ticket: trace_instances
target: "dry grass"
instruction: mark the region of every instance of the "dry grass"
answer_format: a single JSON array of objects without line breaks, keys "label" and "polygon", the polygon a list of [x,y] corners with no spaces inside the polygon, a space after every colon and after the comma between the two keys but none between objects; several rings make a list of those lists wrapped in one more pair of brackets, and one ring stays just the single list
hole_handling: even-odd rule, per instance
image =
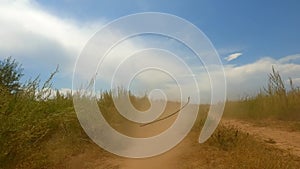
[{"label": "dry grass", "polygon": [[294,86],[293,82],[290,78],[290,85],[288,90],[279,73],[273,68],[269,76],[268,82],[268,86],[260,90],[260,92],[255,96],[249,97],[236,101],[227,101],[226,103],[224,115],[226,117],[230,117],[254,120],[273,118],[273,119],[289,121],[300,121],[300,88]]},{"label": "dry grass", "polygon": [[[72,95],[64,96],[58,93],[53,97],[49,97],[48,92],[52,76],[41,86],[38,79],[30,81],[23,86],[23,90],[13,95],[4,87],[0,85],[0,168],[58,168],[66,168],[65,160],[72,156],[83,152],[86,148],[93,149],[95,146],[86,135],[80,126],[73,108]],[[251,169],[272,168],[300,168],[299,159],[289,154],[257,140],[233,127],[228,127],[220,126],[207,143],[201,145],[195,142],[190,149],[179,161],[183,168],[247,168]],[[279,73],[274,70],[270,75],[268,88],[256,96],[238,101],[228,101],[226,105],[225,116],[235,117],[249,119],[254,119],[273,118],[285,120],[300,120],[300,92],[299,88],[294,87],[291,80],[291,89],[287,90],[283,84]],[[102,93],[98,103],[99,107],[105,117],[113,126],[124,121],[123,117],[119,114],[114,106],[112,98],[114,97],[111,91]],[[199,113],[200,114],[190,136],[192,140],[197,140],[196,135],[203,124],[203,120],[209,107],[208,105],[201,105]],[[137,97],[129,93],[130,100],[136,108],[143,110],[149,108],[149,100],[145,97]],[[123,90],[119,90],[116,96],[126,94]],[[295,123],[294,128],[300,129],[299,123]],[[101,154],[103,150],[99,150]]]},{"label": "dry grass", "polygon": [[[287,152],[285,152],[263,142],[257,140],[251,136],[238,130],[238,129],[233,126],[226,127],[224,126],[219,126],[216,131],[213,135],[206,143],[202,144],[194,142],[192,147],[193,151],[187,154],[183,154],[181,163],[183,168],[197,169],[216,168],[225,169],[229,168],[234,169],[262,169],[260,168],[269,169],[296,169],[300,167],[300,158],[291,155]],[[192,140],[197,140],[198,132],[192,132],[189,136]]]}]

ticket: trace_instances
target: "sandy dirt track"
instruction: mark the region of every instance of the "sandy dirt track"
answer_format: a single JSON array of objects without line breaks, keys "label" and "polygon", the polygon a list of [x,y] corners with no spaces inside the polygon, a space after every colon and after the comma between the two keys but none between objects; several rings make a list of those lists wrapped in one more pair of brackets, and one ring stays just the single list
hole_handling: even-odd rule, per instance
[{"label": "sandy dirt track", "polygon": [[225,125],[232,125],[245,132],[255,136],[259,139],[262,140],[267,143],[272,144],[279,148],[287,151],[294,155],[299,156],[300,158],[300,132],[294,131],[290,131],[278,128],[266,126],[260,126],[253,124],[252,123],[238,120],[233,120],[223,119],[222,122]]},{"label": "sandy dirt track", "polygon": [[[199,164],[201,164],[203,168],[212,168],[211,164],[216,163],[222,164],[222,162],[207,160],[205,162],[205,154],[199,152],[195,146],[198,146],[197,139],[200,133],[192,131],[182,142],[172,149],[158,156],[141,159],[135,159],[125,158],[110,154],[104,155],[94,150],[89,150],[81,154],[72,157],[67,163],[67,168],[78,169],[147,169],[151,169],[155,168],[160,169],[178,169],[182,168],[182,161],[192,155],[194,160],[188,162],[190,165],[200,167]],[[234,126],[244,132],[254,136],[257,140],[274,146],[278,148],[300,157],[300,132],[290,131],[284,128],[271,127],[267,125],[265,126],[261,126],[254,123],[230,119],[222,119],[221,124],[227,126]],[[140,130],[136,130],[133,136],[140,137],[148,136],[157,134],[157,131],[167,128],[175,118],[171,118],[166,122]]]}]

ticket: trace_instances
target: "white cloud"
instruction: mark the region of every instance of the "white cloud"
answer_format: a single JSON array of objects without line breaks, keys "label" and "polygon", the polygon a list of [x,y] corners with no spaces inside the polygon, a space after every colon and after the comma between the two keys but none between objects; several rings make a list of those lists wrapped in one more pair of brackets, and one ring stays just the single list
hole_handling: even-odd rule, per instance
[{"label": "white cloud", "polygon": [[228,62],[236,59],[242,55],[242,53],[235,53],[231,54],[229,56],[225,57],[225,60],[229,61]]},{"label": "white cloud", "polygon": [[63,74],[67,75],[71,74],[75,61],[75,59],[84,45],[94,32],[102,25],[103,25],[101,21],[92,21],[89,23],[84,23],[68,18],[62,18],[54,15],[48,12],[40,6],[35,1],[27,0],[13,0],[11,1],[0,1],[0,35],[3,43],[0,46],[0,57],[12,56],[22,63],[26,70],[30,69],[34,71],[39,71],[40,74],[42,69],[43,70],[48,72],[47,68],[54,69],[55,65],[59,64]]},{"label": "white cloud", "polygon": [[277,61],[280,63],[292,63],[296,61],[299,61],[300,59],[300,55],[298,54],[294,54],[296,55],[290,55],[282,58]]},{"label": "white cloud", "polygon": [[65,96],[69,95],[67,94],[72,94],[72,90],[69,88],[63,88],[59,89],[60,94],[61,94]]},{"label": "white cloud", "polygon": [[[87,41],[103,23],[98,21],[87,23],[82,23],[73,19],[67,18],[61,18],[46,11],[33,1],[24,0],[22,1],[0,1],[0,35],[3,42],[0,46],[0,57],[5,57],[11,55],[19,60],[23,63],[39,73],[49,65],[53,65],[51,69],[54,69],[57,64],[60,64],[62,73],[66,75],[59,80],[65,80],[64,77],[71,78],[73,67],[77,56]],[[270,74],[272,65],[278,70],[286,80],[289,76],[295,80],[295,84],[299,84],[300,74],[300,55],[287,56],[277,60],[269,57],[262,58],[253,63],[238,66],[229,64],[224,66],[228,85],[228,98],[236,98],[245,94],[252,94],[258,91],[262,87],[266,85],[268,72]],[[183,65],[176,60],[157,55],[153,56],[149,53],[144,53],[142,58],[138,58],[139,62],[129,59],[123,67],[118,80],[122,82],[126,81],[129,73],[133,72],[147,65],[151,65],[164,64],[166,69],[171,73],[178,78],[186,91],[191,88],[192,80],[187,77],[193,77],[197,78],[202,98],[209,101],[210,87],[210,81],[206,72],[200,63],[190,67],[195,71],[191,74],[183,70]],[[121,63],[123,59],[146,47],[158,48],[163,46],[160,42],[155,45],[146,45],[142,40],[128,40],[123,42],[111,51],[101,67],[103,71],[98,73],[100,80],[104,83],[109,81],[116,68]],[[166,87],[166,91],[173,93],[177,90],[177,86],[173,83],[171,78],[158,72],[148,72],[136,77],[138,87],[146,84],[155,86]],[[240,57],[243,53],[234,53],[225,58],[228,62]],[[87,60],[83,70],[83,75],[92,70]],[[112,37],[102,37],[119,39],[119,34],[115,33]],[[210,72],[211,76],[222,73],[223,72]],[[66,93],[70,89],[60,89],[61,92]],[[194,91],[189,91],[188,94],[198,94]],[[44,70],[49,73],[51,70]],[[172,48],[169,49],[173,52]]]},{"label": "white cloud", "polygon": [[[95,27],[99,27],[100,23],[93,23],[89,24],[81,25],[74,20],[66,18],[67,19],[63,19],[46,12],[40,9],[38,5],[31,1],[2,1],[0,4],[0,13],[1,31],[2,35],[7,36],[6,40],[16,40],[13,42],[17,42],[18,38],[18,42],[21,46],[17,44],[17,47],[22,46],[32,42],[26,35],[33,36],[39,36],[53,41],[61,45],[68,50],[80,50],[85,43],[91,35],[96,30]],[[16,49],[16,43],[10,43],[6,43],[6,49]],[[18,34],[14,36],[16,32]]]},{"label": "white cloud", "polygon": [[[155,52],[156,51],[141,52],[141,50],[151,46],[147,46],[144,42],[136,41],[135,38],[117,45],[109,54],[106,60],[102,64],[102,72],[99,72],[100,75],[99,79],[106,82],[110,82],[114,71],[118,69],[119,73],[117,80],[119,84],[123,84],[129,79],[128,76],[135,73],[142,68],[151,65],[162,65],[157,67],[164,68],[170,72],[174,78],[180,82],[181,88],[185,90],[187,96],[195,97],[198,91],[192,90],[193,77],[197,78],[198,88],[199,86],[202,101],[208,103],[210,98],[211,90],[209,77],[205,69],[200,63],[198,64],[189,65],[193,72],[190,74],[184,70],[184,65],[173,58],[165,57],[166,55]],[[300,57],[300,55],[294,55],[292,56],[287,56],[277,60],[270,57],[264,57],[252,63],[241,65],[234,65],[230,64],[224,65],[224,68],[227,80],[228,98],[233,99],[239,98],[248,95],[256,94],[262,87],[266,86],[268,75],[271,71],[272,66],[279,70],[283,78],[286,79],[289,77],[296,78],[300,78],[300,64],[295,63]],[[133,88],[136,89],[145,89],[149,92],[147,88],[157,87],[162,89],[170,96],[174,98],[179,98],[177,85],[173,79],[159,71],[152,71],[148,72],[144,72],[135,77]],[[223,74],[216,69],[211,65],[210,65],[211,69],[210,76],[219,76]],[[131,55],[138,51],[139,51],[137,56],[125,59],[127,56]],[[222,86],[218,89],[212,89],[215,91],[221,90]],[[294,62],[290,62],[291,59]],[[220,82],[214,82],[218,84]],[[143,94],[144,91],[140,92]]]},{"label": "white cloud", "polygon": [[[300,77],[300,65],[295,62],[300,60],[300,54],[295,54],[297,55],[286,56],[276,60],[272,58],[268,57],[264,57],[260,59],[255,62],[239,66],[229,65],[225,65],[225,71],[227,80],[228,92],[228,98],[238,98],[247,95],[251,95],[257,93],[261,89],[267,85],[268,75],[272,70],[272,65],[279,72],[288,87],[288,78],[290,77],[295,80],[295,85],[299,85],[298,80]],[[293,58],[293,62],[286,62],[286,60],[291,60],[289,59]]]},{"label": "white cloud", "polygon": [[[296,86],[300,87],[300,78],[292,78],[293,84],[295,86]],[[290,81],[286,82],[289,83],[289,82]]]},{"label": "white cloud", "polygon": [[[238,99],[245,96],[254,95],[259,92],[259,90],[267,86],[268,76],[272,70],[272,65],[279,72],[283,79],[288,89],[289,87],[289,83],[288,79],[292,78],[295,86],[300,86],[300,64],[298,64],[300,60],[300,54],[295,54],[297,55],[286,56],[276,60],[270,57],[263,57],[252,63],[247,64],[243,65],[234,65],[230,64],[224,65],[224,69],[226,77],[227,85],[227,98],[232,99]],[[200,95],[202,102],[208,103],[210,100],[211,90],[217,91],[222,89],[222,87],[215,89],[210,89],[210,81],[209,77],[205,71],[201,67],[197,67],[192,70],[196,70],[195,75],[200,91]],[[210,76],[215,76],[223,73],[218,71],[212,70],[214,71],[210,72]],[[187,88],[192,84],[186,83],[182,87]],[[175,89],[175,85],[171,84],[172,87],[169,87]],[[294,62],[287,61],[292,59]],[[192,93],[193,91],[189,92]]]}]

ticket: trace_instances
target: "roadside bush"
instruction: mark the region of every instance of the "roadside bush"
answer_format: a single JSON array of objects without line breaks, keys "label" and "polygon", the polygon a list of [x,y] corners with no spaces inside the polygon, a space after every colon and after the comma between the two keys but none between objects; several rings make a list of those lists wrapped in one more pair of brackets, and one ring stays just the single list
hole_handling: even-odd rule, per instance
[{"label": "roadside bush", "polygon": [[[66,126],[70,121],[78,126],[76,129],[67,128],[77,132],[81,130],[72,107],[72,98],[59,95],[55,96],[51,95],[52,79],[57,72],[57,70],[51,74],[48,80],[46,80],[41,86],[38,76],[35,80],[30,80],[23,84],[19,82],[23,70],[18,63],[10,58],[7,59],[1,62],[0,67],[0,131],[0,168],[40,168],[47,162],[46,155],[41,153],[42,143],[50,138],[55,133],[60,130],[67,130]],[[25,162],[33,162],[29,167],[24,167]],[[3,77],[9,76],[9,78],[3,79]],[[41,154],[37,156],[38,152]]]}]

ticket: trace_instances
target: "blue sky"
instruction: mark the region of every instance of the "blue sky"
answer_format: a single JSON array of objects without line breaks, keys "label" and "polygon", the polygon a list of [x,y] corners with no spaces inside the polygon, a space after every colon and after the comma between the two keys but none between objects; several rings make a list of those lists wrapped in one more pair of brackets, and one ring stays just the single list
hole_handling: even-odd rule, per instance
[{"label": "blue sky", "polygon": [[240,60],[242,62],[255,61],[258,57],[267,56],[271,56],[277,58],[288,55],[298,53],[300,44],[300,23],[299,19],[300,15],[299,6],[300,8],[300,2],[296,0],[290,0],[285,2],[276,0],[272,1],[261,1],[257,0],[249,1],[242,1],[234,0],[224,1],[208,0],[180,1],[176,0],[172,1],[163,1],[159,0],[147,1],[142,0],[136,1],[121,0],[103,1],[59,1],[61,0],[49,1],[44,0],[38,1],[46,9],[61,17],[68,17],[75,18],[83,22],[92,20],[103,19],[108,22],[123,16],[139,12],[147,12],[151,11],[168,13],[173,14],[188,20],[201,29],[211,40],[217,48],[229,48],[243,50],[244,54],[248,56]]},{"label": "blue sky", "polygon": [[59,89],[64,88],[71,88],[72,78],[72,71],[79,52],[90,37],[104,25],[120,17],[139,12],[160,12],[173,14],[187,20],[195,25],[204,32],[211,41],[219,53],[227,75],[229,96],[237,87],[242,88],[231,95],[236,97],[256,91],[265,84],[267,77],[272,65],[276,65],[277,69],[286,77],[293,77],[295,82],[300,84],[300,63],[299,59],[300,51],[300,1],[295,0],[281,1],[274,0],[264,1],[255,0],[247,1],[230,0],[226,1],[206,0],[183,1],[175,0],[165,1],[153,0],[149,1],[141,0],[132,1],[124,0],[99,1],[61,0],[48,1],[44,0],[31,0],[11,1],[5,0],[0,3],[0,33],[3,37],[0,46],[0,58],[12,56],[22,63],[25,69],[26,78],[40,74],[44,80],[58,63],[62,69],[55,79],[55,87]]}]

